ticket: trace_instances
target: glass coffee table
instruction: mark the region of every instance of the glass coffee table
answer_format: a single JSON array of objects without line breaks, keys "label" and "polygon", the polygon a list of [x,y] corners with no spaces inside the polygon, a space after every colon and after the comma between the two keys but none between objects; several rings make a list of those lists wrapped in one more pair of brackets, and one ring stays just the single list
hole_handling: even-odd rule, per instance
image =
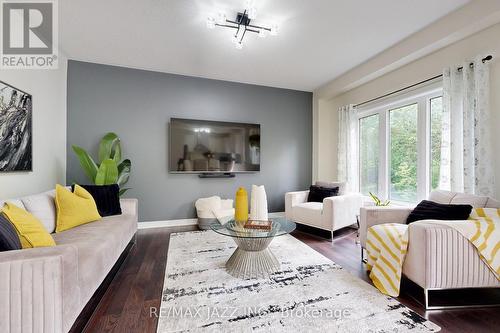
[{"label": "glass coffee table", "polygon": [[269,249],[268,246],[275,237],[287,234],[293,231],[296,227],[295,223],[284,218],[271,218],[272,224],[270,230],[266,230],[250,229],[244,228],[244,222],[239,222],[232,220],[223,225],[219,224],[213,224],[210,226],[212,230],[222,235],[231,237],[237,245],[237,248],[228,260],[226,264],[227,272],[233,276],[239,278],[248,278],[265,277],[274,272],[280,270],[280,263]]}]

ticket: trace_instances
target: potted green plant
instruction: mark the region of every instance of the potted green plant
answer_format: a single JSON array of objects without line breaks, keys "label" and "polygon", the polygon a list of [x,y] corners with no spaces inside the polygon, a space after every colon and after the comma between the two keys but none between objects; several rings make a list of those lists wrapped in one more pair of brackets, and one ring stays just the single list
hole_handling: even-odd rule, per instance
[{"label": "potted green plant", "polygon": [[120,139],[115,133],[109,132],[101,140],[99,145],[98,158],[99,163],[96,163],[89,153],[79,146],[73,145],[72,148],[79,160],[81,166],[84,172],[91,182],[96,185],[104,185],[117,184],[120,188],[120,196],[124,194],[129,188],[122,188],[129,180],[131,169],[131,161],[128,159],[122,160]]},{"label": "potted green plant", "polygon": [[371,197],[374,202],[376,206],[387,206],[390,204],[390,200],[382,201],[376,195],[371,192],[369,192],[370,197]]}]

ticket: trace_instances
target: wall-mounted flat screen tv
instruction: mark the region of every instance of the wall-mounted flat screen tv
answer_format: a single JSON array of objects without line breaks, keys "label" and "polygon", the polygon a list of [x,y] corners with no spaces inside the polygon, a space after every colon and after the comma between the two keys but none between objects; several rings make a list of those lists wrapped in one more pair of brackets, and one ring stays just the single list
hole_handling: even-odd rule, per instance
[{"label": "wall-mounted flat screen tv", "polygon": [[174,173],[229,173],[256,172],[260,171],[260,124],[255,124],[224,122],[175,118],[171,118],[170,127],[169,172]]}]

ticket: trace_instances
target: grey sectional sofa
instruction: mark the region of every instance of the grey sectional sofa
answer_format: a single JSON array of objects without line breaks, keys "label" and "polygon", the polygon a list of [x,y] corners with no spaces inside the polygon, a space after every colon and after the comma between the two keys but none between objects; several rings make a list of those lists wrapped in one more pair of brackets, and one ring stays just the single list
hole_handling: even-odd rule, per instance
[{"label": "grey sectional sofa", "polygon": [[[121,199],[122,215],[106,217],[98,221],[80,226],[63,232],[52,235],[57,245],[53,247],[26,249],[13,251],[0,252],[0,333],[25,332],[68,332],[84,307],[98,288],[133,238],[137,230],[138,213],[138,204],[136,199]],[[39,218],[48,229],[55,225],[55,211],[52,191],[15,200],[8,200],[26,209]],[[3,208],[3,200],[0,204]]]}]

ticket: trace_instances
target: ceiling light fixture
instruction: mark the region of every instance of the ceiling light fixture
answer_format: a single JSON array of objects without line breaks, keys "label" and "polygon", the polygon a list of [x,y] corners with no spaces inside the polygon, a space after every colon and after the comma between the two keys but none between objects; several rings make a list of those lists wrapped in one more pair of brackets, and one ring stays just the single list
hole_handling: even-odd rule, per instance
[{"label": "ceiling light fixture", "polygon": [[276,36],[278,33],[278,26],[274,24],[268,27],[251,24],[251,21],[257,17],[257,10],[253,5],[253,1],[249,0],[247,3],[247,8],[242,12],[237,13],[235,20],[229,20],[224,13],[218,13],[216,17],[208,17],[206,23],[208,29],[213,29],[217,26],[236,30],[232,37],[232,40],[238,50],[243,48],[243,40],[247,32],[257,33],[259,37],[263,38],[268,35]]}]

